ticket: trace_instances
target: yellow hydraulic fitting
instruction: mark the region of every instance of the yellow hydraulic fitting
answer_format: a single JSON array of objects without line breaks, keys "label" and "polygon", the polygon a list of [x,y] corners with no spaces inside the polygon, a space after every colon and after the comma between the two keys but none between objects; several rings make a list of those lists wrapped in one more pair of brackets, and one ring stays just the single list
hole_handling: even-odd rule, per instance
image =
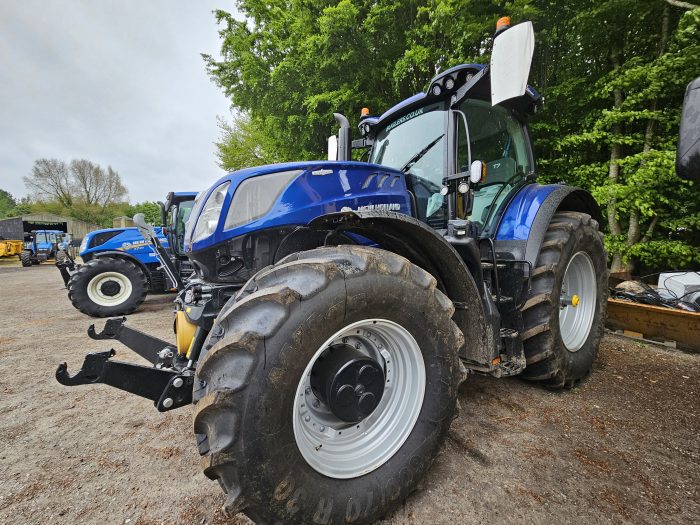
[{"label": "yellow hydraulic fitting", "polygon": [[187,355],[193,340],[196,329],[196,325],[190,322],[185,312],[180,310],[179,309],[176,313],[175,325],[177,348],[179,354],[183,356]]}]

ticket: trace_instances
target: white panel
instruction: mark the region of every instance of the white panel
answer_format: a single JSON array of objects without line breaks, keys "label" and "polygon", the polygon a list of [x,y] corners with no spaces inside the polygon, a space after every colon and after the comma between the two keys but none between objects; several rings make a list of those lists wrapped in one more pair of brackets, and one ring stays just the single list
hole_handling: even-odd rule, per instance
[{"label": "white panel", "polygon": [[328,157],[327,157],[329,161],[333,161],[337,160],[338,150],[338,145],[337,136],[333,135],[328,138]]},{"label": "white panel", "polygon": [[492,106],[506,100],[524,95],[526,90],[534,48],[534,30],[531,22],[524,22],[508,29],[495,38],[492,53],[490,67]]}]

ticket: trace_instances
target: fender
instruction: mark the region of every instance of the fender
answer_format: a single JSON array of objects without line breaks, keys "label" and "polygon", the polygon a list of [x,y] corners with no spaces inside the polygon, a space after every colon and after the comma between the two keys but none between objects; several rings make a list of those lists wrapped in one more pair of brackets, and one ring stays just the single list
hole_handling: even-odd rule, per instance
[{"label": "fender", "polygon": [[520,190],[511,200],[502,216],[496,232],[495,241],[500,256],[508,252],[507,258],[524,259],[531,263],[534,267],[544,236],[554,214],[558,211],[573,211],[587,213],[600,223],[604,220],[600,209],[594,198],[586,191],[579,188],[560,185],[551,185],[529,184]]},{"label": "fender", "polygon": [[490,365],[496,346],[493,331],[488,329],[481,302],[484,291],[483,281],[478,285],[469,268],[478,268],[481,277],[479,253],[475,242],[472,250],[463,250],[463,257],[442,236],[419,220],[404,214],[385,211],[348,211],[323,215],[308,223],[311,229],[354,233],[373,241],[384,249],[397,253],[428,272],[436,279],[438,288],[450,298],[456,307],[453,319],[465,335],[466,343],[460,353],[469,360],[477,363]]}]

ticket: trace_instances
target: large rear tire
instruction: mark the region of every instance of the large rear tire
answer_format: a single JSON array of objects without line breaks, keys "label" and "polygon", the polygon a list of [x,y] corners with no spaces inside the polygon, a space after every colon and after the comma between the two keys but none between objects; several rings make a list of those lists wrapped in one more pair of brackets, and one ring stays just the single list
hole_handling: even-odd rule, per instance
[{"label": "large rear tire", "polygon": [[532,276],[532,291],[522,309],[525,327],[523,339],[527,365],[523,373],[526,379],[539,381],[552,388],[572,387],[590,372],[603,335],[607,303],[607,284],[608,278],[607,257],[597,222],[585,213],[573,212],[557,212],[552,219],[544,238]]},{"label": "large rear tire", "polygon": [[27,250],[23,250],[20,254],[20,260],[23,267],[28,267],[32,266],[33,262],[32,261],[32,255],[31,251]]},{"label": "large rear tire", "polygon": [[[461,373],[457,354],[465,338],[451,319],[454,305],[436,288],[435,279],[400,256],[382,250],[342,245],[293,254],[261,272],[220,312],[197,368],[194,397],[195,407],[194,428],[206,476],[218,481],[227,495],[226,509],[230,512],[244,512],[255,521],[278,523],[371,523],[407,497],[431,464],[452,420]],[[380,366],[378,403],[359,419],[341,420],[332,404],[318,400],[319,370],[338,356],[332,352],[359,352]],[[372,382],[364,382],[361,367],[352,391],[358,407]]]},{"label": "large rear tire", "polygon": [[124,259],[108,257],[103,257],[88,261],[77,270],[71,277],[67,285],[69,298],[74,306],[81,312],[93,317],[107,317],[125,315],[133,312],[144,302],[148,289],[148,283],[143,271],[138,266]]}]

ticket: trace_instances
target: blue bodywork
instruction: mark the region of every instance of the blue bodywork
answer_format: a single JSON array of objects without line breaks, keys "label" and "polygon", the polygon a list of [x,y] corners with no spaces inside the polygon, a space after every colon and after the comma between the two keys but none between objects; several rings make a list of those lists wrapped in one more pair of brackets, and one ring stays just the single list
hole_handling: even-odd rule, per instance
[{"label": "blue bodywork", "polygon": [[[59,240],[65,233],[61,230],[37,230],[33,232],[34,234],[34,239],[30,242],[24,242],[24,249],[36,254],[46,252],[51,252],[54,247]],[[43,240],[39,240],[40,236]]]},{"label": "blue bodywork", "polygon": [[[149,242],[144,239],[135,227],[127,228],[116,228],[96,230],[89,233],[84,237],[80,253],[81,258],[85,261],[89,260],[100,253],[114,251],[122,252],[144,264],[153,264],[158,262],[155,252]],[[168,245],[167,237],[163,234],[161,226],[154,229],[160,241],[166,248]],[[99,242],[101,235],[103,239],[110,234],[115,234],[103,242]]]},{"label": "blue bodywork", "polygon": [[522,188],[512,199],[506,209],[501,219],[495,238],[497,240],[527,240],[536,216],[542,205],[550,194],[561,185],[542,185],[534,183]]},{"label": "blue bodywork", "polygon": [[[342,211],[345,207],[353,210],[364,209],[383,209],[411,215],[413,210],[404,175],[399,171],[384,166],[352,161],[345,162],[312,161],[306,162],[276,164],[244,169],[230,173],[222,178],[201,196],[189,219],[194,223],[199,217],[202,205],[214,189],[226,182],[230,183],[216,230],[212,235],[192,244],[185,238],[185,249],[188,253],[195,252],[248,233],[284,225],[306,225],[313,219],[322,215]],[[244,180],[263,175],[292,170],[303,170],[286,188],[267,214],[256,220],[229,230],[224,230],[225,217],[235,191]]]}]

